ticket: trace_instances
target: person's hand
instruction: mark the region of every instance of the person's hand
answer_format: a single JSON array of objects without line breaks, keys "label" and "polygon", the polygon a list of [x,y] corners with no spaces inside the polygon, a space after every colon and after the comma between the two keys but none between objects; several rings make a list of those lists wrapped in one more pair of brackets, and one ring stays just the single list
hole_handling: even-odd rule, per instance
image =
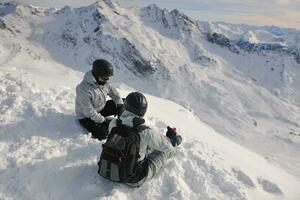
[{"label": "person's hand", "polygon": [[100,124],[100,127],[104,128],[102,129],[106,131],[107,130],[108,131],[110,120],[106,118],[105,117],[105,121]]},{"label": "person's hand", "polygon": [[167,129],[166,135],[170,140],[172,144],[174,147],[180,145],[182,141],[182,137],[181,136],[177,134],[176,129],[177,128],[172,128],[168,126]]},{"label": "person's hand", "polygon": [[116,112],[115,116],[118,116],[118,119],[123,112],[124,110],[124,104],[117,104],[116,107]]}]

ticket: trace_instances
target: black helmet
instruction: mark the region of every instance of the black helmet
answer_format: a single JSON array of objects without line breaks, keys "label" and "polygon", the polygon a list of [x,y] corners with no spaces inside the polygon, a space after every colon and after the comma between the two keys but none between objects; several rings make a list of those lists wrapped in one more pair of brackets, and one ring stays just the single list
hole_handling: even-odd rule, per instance
[{"label": "black helmet", "polygon": [[100,76],[106,76],[108,77],[113,76],[113,68],[111,64],[107,61],[103,59],[98,59],[93,62],[93,67],[92,71],[93,75],[97,78],[96,79]]},{"label": "black helmet", "polygon": [[136,92],[131,92],[126,98],[124,103],[125,105],[125,109],[141,117],[143,117],[145,114],[147,110],[147,106],[148,106],[146,98],[142,93]]}]

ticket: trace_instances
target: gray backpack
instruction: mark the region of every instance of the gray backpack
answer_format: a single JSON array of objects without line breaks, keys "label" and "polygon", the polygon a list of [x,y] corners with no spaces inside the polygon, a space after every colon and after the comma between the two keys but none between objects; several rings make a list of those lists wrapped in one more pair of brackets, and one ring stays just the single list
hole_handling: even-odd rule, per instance
[{"label": "gray backpack", "polygon": [[120,120],[117,121],[117,126],[112,129],[110,133],[106,142],[102,146],[103,149],[98,164],[99,167],[98,172],[101,176],[105,178],[115,182],[126,183],[130,181],[135,178],[138,165],[140,142],[140,137],[139,132],[149,127],[143,125],[139,125],[135,127],[128,127],[122,124]]}]

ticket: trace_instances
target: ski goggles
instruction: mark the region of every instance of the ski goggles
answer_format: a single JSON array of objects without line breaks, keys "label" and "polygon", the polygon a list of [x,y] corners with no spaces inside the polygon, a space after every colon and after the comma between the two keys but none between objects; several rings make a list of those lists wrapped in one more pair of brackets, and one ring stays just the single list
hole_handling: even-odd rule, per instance
[{"label": "ski goggles", "polygon": [[101,77],[104,81],[108,81],[110,78],[110,76],[109,76],[103,75],[105,76],[101,76]]}]

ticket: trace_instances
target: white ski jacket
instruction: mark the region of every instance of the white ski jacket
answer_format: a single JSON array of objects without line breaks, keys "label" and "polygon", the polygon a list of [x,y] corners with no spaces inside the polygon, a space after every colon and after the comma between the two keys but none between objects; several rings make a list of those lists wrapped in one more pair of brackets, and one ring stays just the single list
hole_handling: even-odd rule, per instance
[{"label": "white ski jacket", "polygon": [[92,71],[88,71],[84,76],[83,81],[77,85],[76,90],[76,94],[75,111],[78,119],[89,118],[97,123],[101,123],[105,121],[105,117],[102,116],[99,112],[105,107],[106,101],[107,96],[111,97],[112,100],[117,104],[123,104],[123,102],[118,91],[107,83],[103,85],[99,85],[93,75]]},{"label": "white ski jacket", "polygon": [[[176,151],[176,150],[172,145],[169,139],[165,136],[161,134],[156,132],[152,129],[151,128],[147,128],[140,132],[140,146],[139,153],[140,157],[138,161],[140,161],[144,159],[144,158],[155,150],[160,151],[164,154],[164,160],[165,160],[171,157]],[[137,117],[139,117],[138,116],[126,110],[121,114],[120,119],[122,120],[122,124],[131,127],[133,127],[133,119]],[[117,119],[114,119],[110,122],[109,127],[109,132],[111,132],[112,128],[116,127],[117,121]]]}]

